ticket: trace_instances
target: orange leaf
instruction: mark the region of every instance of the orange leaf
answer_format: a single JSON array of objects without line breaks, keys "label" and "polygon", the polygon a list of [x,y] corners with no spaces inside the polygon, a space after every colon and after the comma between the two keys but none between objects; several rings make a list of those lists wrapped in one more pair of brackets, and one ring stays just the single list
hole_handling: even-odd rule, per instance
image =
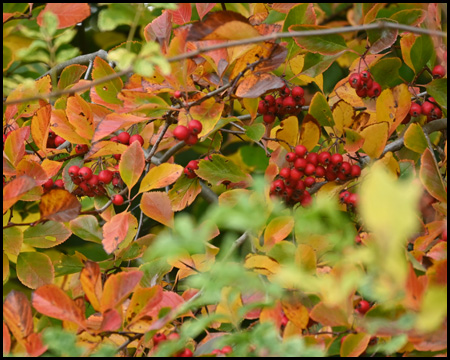
[{"label": "orange leaf", "polygon": [[89,105],[80,95],[76,94],[67,99],[66,115],[70,123],[73,127],[76,133],[82,137],[89,140],[92,139],[94,132],[93,116],[92,111]]},{"label": "orange leaf", "polygon": [[169,227],[173,226],[174,213],[173,213],[170,199],[167,193],[163,192],[149,192],[143,194],[140,207],[144,214],[149,217]]},{"label": "orange leaf", "polygon": [[91,12],[88,3],[47,3],[44,10],[38,15],[37,22],[39,26],[43,26],[43,14],[49,11],[57,15],[59,23],[58,29],[62,29],[68,27],[73,26],[81,22],[85,19],[90,16]]},{"label": "orange leaf", "polygon": [[26,295],[16,290],[11,290],[4,301],[3,310],[3,317],[12,333],[15,338],[20,341],[30,335],[33,331],[33,318],[30,303]]},{"label": "orange leaf", "polygon": [[38,184],[30,177],[26,175],[14,179],[3,187],[3,214],[16,203],[23,196],[30,190],[34,188]]},{"label": "orange leaf", "polygon": [[196,198],[202,189],[198,178],[190,179],[185,176],[181,176],[170,190],[168,194],[171,202],[172,210],[175,211],[181,211],[192,203]]},{"label": "orange leaf", "polygon": [[104,287],[103,294],[100,306],[102,313],[109,309],[113,309],[122,304],[126,299],[133,291],[138,284],[144,274],[140,271],[131,271],[129,272],[123,272],[111,275],[106,281]]},{"label": "orange leaf", "polygon": [[269,248],[279,242],[283,240],[290,234],[292,230],[294,225],[294,221],[292,216],[281,216],[273,219],[267,226],[264,235],[264,245]]},{"label": "orange leaf", "polygon": [[310,313],[310,315],[313,320],[322,324],[325,326],[346,326],[346,327],[350,326],[348,319],[348,317],[344,311],[344,310],[338,307],[331,307],[326,305],[322,302],[316,304]]},{"label": "orange leaf", "polygon": [[121,178],[128,187],[130,191],[140,178],[145,166],[145,156],[141,145],[138,141],[134,141],[125,151],[122,155],[119,165],[119,169]]},{"label": "orange leaf", "polygon": [[91,141],[95,142],[102,139],[107,136],[120,129],[124,129],[130,126],[130,125],[139,123],[148,120],[148,117],[137,116],[130,114],[126,114],[110,113],[100,120],[96,127],[95,132]]},{"label": "orange leaf", "polygon": [[130,222],[133,216],[127,212],[122,212],[112,217],[103,227],[103,238],[102,243],[105,250],[110,255],[127,236]]},{"label": "orange leaf", "polygon": [[23,158],[18,164],[16,169],[17,171],[17,176],[21,176],[26,175],[30,177],[35,181],[37,186],[41,185],[46,182],[49,177],[46,172],[37,162],[29,160],[28,158]]},{"label": "orange leaf", "polygon": [[61,109],[56,109],[52,111],[51,118],[51,129],[58,135],[62,137],[72,143],[77,144],[89,144],[89,140],[81,136],[75,131],[75,127],[71,124],[67,118],[65,111]]},{"label": "orange leaf", "polygon": [[4,321],[3,324],[3,354],[9,354],[11,345],[11,338],[9,330]]},{"label": "orange leaf", "polygon": [[60,320],[72,322],[78,324],[80,327],[85,328],[85,319],[84,314],[80,308],[76,304],[64,291],[57,286],[52,284],[48,284],[38,288],[32,295],[32,302],[33,306],[36,310],[44,315],[55,318]]},{"label": "orange leaf", "polygon": [[37,111],[35,116],[31,119],[31,133],[33,140],[37,147],[45,152],[47,147],[46,147],[50,126],[51,110],[51,106],[52,105],[48,104]]},{"label": "orange leaf", "polygon": [[177,9],[175,10],[168,10],[172,16],[174,23],[178,25],[183,25],[189,22],[190,22],[192,13],[191,4],[192,3],[179,3]]},{"label": "orange leaf", "polygon": [[25,127],[19,128],[10,132],[5,142],[4,147],[4,155],[6,155],[9,160],[14,166],[18,164],[18,162],[22,159],[25,154],[25,140],[28,140],[30,133],[30,127],[26,126]]},{"label": "orange leaf", "polygon": [[370,341],[371,335],[362,333],[352,334],[347,335],[343,341],[340,349],[340,353],[341,357],[359,357],[366,349]]},{"label": "orange leaf", "polygon": [[47,351],[47,346],[43,344],[42,337],[42,333],[33,333],[27,337],[25,345],[28,354],[32,357],[38,357]]},{"label": "orange leaf", "polygon": [[102,296],[102,284],[100,268],[98,264],[91,261],[87,261],[80,275],[80,280],[83,290],[92,306],[96,311],[100,311],[100,300]]},{"label": "orange leaf", "polygon": [[100,329],[102,330],[100,331],[114,331],[119,330],[122,324],[122,320],[120,315],[118,311],[114,309],[108,309],[103,313],[103,317]]},{"label": "orange leaf", "polygon": [[126,318],[127,323],[135,322],[144,316],[145,316],[162,300],[163,290],[160,285],[156,285],[150,288],[138,288],[134,293],[132,297],[129,305],[127,309]]},{"label": "orange leaf", "polygon": [[293,303],[285,301],[282,301],[282,307],[285,314],[288,319],[294,323],[294,325],[301,329],[305,329],[308,323],[309,319],[308,309],[305,306],[298,302],[297,303]]},{"label": "orange leaf", "polygon": [[76,218],[81,210],[81,205],[76,196],[63,189],[54,189],[49,192],[43,195],[39,204],[40,213],[42,218],[60,222],[66,222]]}]

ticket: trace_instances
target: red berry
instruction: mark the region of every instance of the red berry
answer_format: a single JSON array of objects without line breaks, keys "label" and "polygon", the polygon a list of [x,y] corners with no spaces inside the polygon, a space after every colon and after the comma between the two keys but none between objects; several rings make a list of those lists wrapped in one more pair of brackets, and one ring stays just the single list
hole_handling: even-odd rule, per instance
[{"label": "red berry", "polygon": [[68,170],[68,174],[72,177],[78,176],[79,170],[80,170],[79,166],[73,165],[74,166],[70,166]]},{"label": "red berry", "polygon": [[99,172],[98,178],[99,182],[103,184],[108,184],[112,181],[113,177],[113,172],[112,172],[108,170],[103,170]]},{"label": "red berry", "polygon": [[370,98],[377,97],[380,95],[382,89],[381,88],[380,84],[376,82],[373,82],[372,86],[367,90],[367,96],[372,97]]},{"label": "red berry", "polygon": [[190,131],[194,134],[199,134],[202,130],[202,124],[200,121],[193,119],[195,120],[191,120],[188,124],[188,127]]},{"label": "red berry", "polygon": [[75,148],[75,152],[78,154],[82,154],[88,152],[89,149],[87,145],[85,144],[81,145],[83,144],[77,144]]},{"label": "red berry", "polygon": [[350,192],[347,190],[344,191],[339,194],[339,198],[342,203],[346,203],[347,202],[347,198],[350,196]]},{"label": "red berry", "polygon": [[296,154],[292,152],[288,152],[286,155],[286,157],[285,157],[288,162],[294,162],[296,158]]},{"label": "red berry", "polygon": [[360,97],[363,98],[367,97],[367,89],[363,88],[360,88],[356,90],[356,94]]},{"label": "red berry", "polygon": [[87,185],[92,189],[93,189],[97,187],[99,183],[99,179],[98,175],[93,174],[90,178],[91,179],[87,180]]},{"label": "red berry", "polygon": [[122,179],[119,177],[114,177],[112,180],[112,185],[115,187],[121,187],[122,185]]},{"label": "red berry", "polygon": [[284,178],[285,179],[289,178],[290,176],[291,171],[290,168],[284,167],[286,168],[282,168],[279,173],[280,177]]},{"label": "red berry", "polygon": [[177,357],[191,357],[193,356],[193,352],[189,349],[187,348],[182,351],[182,352],[177,355]]},{"label": "red berry", "polygon": [[283,101],[283,107],[287,113],[289,113],[294,109],[296,104],[295,101],[292,96],[287,96]]},{"label": "red berry", "polygon": [[339,171],[346,175],[349,174],[350,174],[352,166],[351,165],[351,164],[345,161],[344,160],[340,167]]},{"label": "red berry", "polygon": [[199,168],[198,163],[199,165],[199,160],[191,160],[187,165],[186,167],[191,168],[189,169],[197,170]]},{"label": "red berry", "polygon": [[56,136],[54,140],[54,143],[56,147],[58,147],[64,143],[65,141],[65,139],[59,136]]},{"label": "red berry", "polygon": [[340,166],[342,164],[343,160],[342,154],[336,153],[332,155],[330,159],[330,163],[334,165]]},{"label": "red berry", "polygon": [[130,138],[130,134],[128,132],[124,131],[125,132],[122,132],[117,136],[119,141],[123,144],[126,145],[130,144],[129,143]]},{"label": "red berry", "polygon": [[285,84],[281,90],[280,89],[280,94],[283,98],[290,95],[290,90]]},{"label": "red berry", "polygon": [[267,114],[269,107],[265,101],[261,100],[258,105],[258,113],[261,114]]},{"label": "red berry", "polygon": [[432,110],[430,116],[431,114],[431,120],[438,119],[440,119],[442,117],[442,113],[441,109],[436,106],[436,107],[432,108],[434,109]]},{"label": "red berry", "polygon": [[233,350],[233,348],[231,346],[227,345],[228,346],[224,346],[221,351],[223,354],[227,354],[232,352]]},{"label": "red berry", "polygon": [[315,167],[318,163],[318,154],[314,152],[310,152],[306,157],[307,162],[313,164]]},{"label": "red berry", "polygon": [[77,185],[81,184],[82,180],[83,181],[79,176],[76,176],[72,178],[72,182]]},{"label": "red berry", "polygon": [[295,182],[299,181],[304,174],[300,171],[294,168],[294,169],[291,170],[290,173],[289,179]]},{"label": "red berry", "polygon": [[355,164],[351,166],[351,168],[350,173],[351,177],[359,177],[361,174],[361,169],[357,164],[356,166]]},{"label": "red berry", "polygon": [[275,115],[271,114],[267,114],[263,115],[263,122],[267,124],[273,123],[275,120]]},{"label": "red berry", "polygon": [[359,198],[357,194],[356,193],[351,193],[348,197],[347,196],[346,203],[353,206],[357,206]]},{"label": "red berry", "polygon": [[422,112],[422,110],[421,105],[420,105],[416,103],[412,103],[411,105],[410,112],[409,112],[412,117],[416,117],[420,115]]},{"label": "red berry", "polygon": [[182,125],[177,125],[179,126],[176,126],[173,132],[174,137],[181,141],[186,140],[189,136],[191,132],[190,131],[186,126]]},{"label": "red berry", "polygon": [[186,144],[189,145],[194,145],[196,144],[198,140],[198,136],[195,134],[190,134],[188,138],[185,141]]},{"label": "red berry", "polygon": [[325,174],[325,179],[326,177],[327,181],[334,181],[337,177],[337,175],[332,171],[328,170],[328,167]]},{"label": "red berry", "polygon": [[304,181],[306,187],[310,187],[314,185],[315,183],[316,182],[314,177],[310,176],[309,176],[305,178]]},{"label": "red berry", "polygon": [[296,191],[299,195],[303,194],[304,190],[305,190],[306,186],[303,180],[299,180],[296,185],[295,188],[295,193]]},{"label": "red berry", "polygon": [[316,168],[313,164],[309,163],[308,163],[305,168],[304,173],[305,171],[305,175],[309,176],[314,174],[316,169]]},{"label": "red berry", "polygon": [[349,78],[349,82],[351,87],[356,89],[360,87],[361,87],[361,82],[360,75],[357,73],[352,73]]},{"label": "red berry", "polygon": [[318,162],[324,165],[326,165],[330,162],[331,156],[331,155],[328,151],[324,151],[324,152],[319,153],[318,158]]},{"label": "red berry", "polygon": [[55,181],[54,185],[59,188],[64,189],[64,183],[62,179],[59,179]]},{"label": "red berry", "polygon": [[291,94],[294,99],[297,98],[302,98],[304,95],[304,90],[300,86],[296,86],[292,88]]},{"label": "red berry", "polygon": [[422,102],[421,109],[423,114],[428,116],[434,108],[434,105],[431,103],[427,101],[426,100],[423,104]]},{"label": "red berry", "polygon": [[174,92],[174,97],[178,99],[182,97],[182,95],[181,91],[177,90]]},{"label": "red berry", "polygon": [[120,142],[118,138],[118,136],[114,136],[110,138],[110,142],[111,141],[119,143]]},{"label": "red berry", "polygon": [[312,198],[308,191],[305,191],[302,198],[300,202],[302,206],[306,207],[310,205],[312,202]]},{"label": "red berry", "polygon": [[444,77],[446,73],[445,68],[441,65],[437,65],[433,68],[432,73],[433,77],[436,78],[440,78]]},{"label": "red berry", "polygon": [[302,158],[297,158],[294,163],[294,167],[298,170],[305,170],[306,167],[308,163],[306,159]]},{"label": "red berry", "polygon": [[117,194],[112,197],[112,202],[114,205],[118,205],[118,206],[123,204],[124,200],[122,196],[119,194]]},{"label": "red berry", "polygon": [[371,77],[370,79],[365,82],[363,82],[361,87],[366,89],[369,90],[373,85],[374,82]]},{"label": "red berry", "polygon": [[129,144],[131,145],[134,141],[138,141],[141,145],[142,147],[144,143],[144,141],[141,135],[137,134],[133,135],[132,135],[129,140]]},{"label": "red berry", "polygon": [[158,333],[154,335],[152,339],[154,344],[154,346],[156,346],[160,343],[164,341],[166,341],[167,338],[165,334],[161,333]]},{"label": "red berry", "polygon": [[90,168],[86,167],[82,167],[79,171],[78,175],[83,178],[83,180],[87,181],[88,180],[92,177],[92,170]]},{"label": "red berry", "polygon": [[371,79],[371,75],[369,71],[362,71],[360,74],[360,80],[364,83],[370,80],[368,79]]},{"label": "red berry", "polygon": [[275,98],[271,95],[270,94],[265,96],[264,101],[268,104],[266,105],[271,106],[275,105],[276,101],[275,103]]},{"label": "red berry", "polygon": [[284,182],[280,179],[273,181],[275,192],[279,193],[283,191],[285,187]]},{"label": "red berry", "polygon": [[115,154],[113,155],[114,159],[119,160],[121,159],[121,154]]},{"label": "red berry", "polygon": [[295,148],[295,155],[296,153],[297,157],[302,158],[306,155],[307,151],[307,148],[303,145],[297,145]]},{"label": "red berry", "polygon": [[52,180],[51,178],[47,180],[43,185],[44,189],[47,190],[47,191],[52,189],[54,184],[53,179]]},{"label": "red berry", "polygon": [[324,177],[326,172],[324,167],[320,165],[317,165],[315,169],[315,173],[316,177],[320,177],[318,178]]},{"label": "red berry", "polygon": [[361,300],[356,307],[356,311],[360,314],[363,315],[371,308],[370,303],[365,300]]}]

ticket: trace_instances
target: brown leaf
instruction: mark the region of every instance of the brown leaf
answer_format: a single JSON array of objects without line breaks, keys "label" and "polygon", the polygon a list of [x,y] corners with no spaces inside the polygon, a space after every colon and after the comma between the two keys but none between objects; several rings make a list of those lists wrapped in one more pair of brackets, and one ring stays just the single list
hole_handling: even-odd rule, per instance
[{"label": "brown leaf", "polygon": [[60,222],[66,222],[76,218],[78,216],[81,209],[81,205],[76,196],[63,189],[54,189],[47,193],[43,195],[39,206],[41,217],[47,219]]},{"label": "brown leaf", "polygon": [[10,352],[11,342],[11,338],[9,330],[4,321],[3,323],[3,354],[7,354]]},{"label": "brown leaf", "polygon": [[268,73],[254,73],[244,78],[244,79],[239,85],[235,93],[236,96],[242,98],[257,98],[265,93],[270,90],[278,89],[284,86],[285,84],[283,80],[276,76]]},{"label": "brown leaf", "polygon": [[85,318],[83,313],[79,307],[75,303],[64,291],[57,286],[52,284],[48,284],[38,288],[32,295],[32,303],[34,308],[39,312],[43,314],[60,320],[73,322],[79,325],[80,327],[85,328]]}]

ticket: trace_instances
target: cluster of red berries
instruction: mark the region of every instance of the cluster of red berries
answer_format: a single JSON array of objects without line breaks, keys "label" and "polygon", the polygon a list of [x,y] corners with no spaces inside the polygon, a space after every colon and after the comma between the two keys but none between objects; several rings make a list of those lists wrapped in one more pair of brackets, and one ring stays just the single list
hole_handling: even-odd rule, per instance
[{"label": "cluster of red berries", "polygon": [[350,207],[355,208],[358,204],[359,198],[358,194],[349,192],[348,190],[343,190],[339,195],[340,202],[345,204]]},{"label": "cluster of red berries", "polygon": [[233,350],[233,348],[231,346],[227,345],[220,349],[214,349],[210,354],[217,355],[221,354],[226,355],[232,352]]},{"label": "cluster of red berries", "polygon": [[437,104],[433,97],[429,97],[427,101],[425,101],[421,104],[417,102],[412,102],[410,110],[410,115],[413,117],[417,117],[422,114],[427,117],[427,122],[437,119],[440,119],[442,116],[442,111]]},{"label": "cluster of red berries", "polygon": [[52,180],[54,179],[50,178],[42,185],[45,193],[49,191],[54,188],[59,188],[64,189],[64,183],[62,179],[58,179],[54,181]]},{"label": "cluster of red berries", "polygon": [[179,125],[174,128],[173,134],[175,138],[181,141],[185,141],[186,145],[193,145],[197,143],[198,139],[198,135],[202,130],[202,123],[199,121],[194,119],[189,122],[187,127],[183,125]]},{"label": "cluster of red berries", "polygon": [[358,96],[362,98],[369,97],[371,98],[379,96],[382,90],[380,84],[374,81],[369,71],[366,70],[359,73],[354,73],[350,75],[349,79],[349,83],[351,87],[355,89]]},{"label": "cluster of red berries", "polygon": [[[131,145],[133,142],[138,141],[143,147],[144,141],[141,135],[137,134],[131,136],[128,132],[124,131],[117,135],[110,138],[110,141],[112,141],[126,145]],[[114,154],[113,156],[116,160],[120,160],[121,156],[121,154]]]},{"label": "cluster of red berries", "polygon": [[338,179],[345,181],[360,176],[361,172],[361,168],[357,165],[353,165],[348,162],[343,160],[343,156],[337,153],[333,154],[327,151],[323,151],[319,153],[313,152],[308,153],[307,148],[303,145],[297,145],[292,152],[286,153],[286,159],[290,166],[282,168],[279,173],[279,178],[272,183],[270,187],[270,194],[281,197],[287,203],[295,204],[299,202],[302,206],[306,206],[311,203],[312,199],[310,193],[305,189],[311,187],[316,183],[316,179],[321,178],[331,181]]},{"label": "cluster of red berries", "polygon": [[197,177],[197,174],[193,171],[196,170],[199,168],[198,163],[199,165],[199,160],[191,160],[184,169],[184,174],[190,179]]},{"label": "cluster of red berries", "polygon": [[[174,341],[179,339],[180,338],[179,334],[175,333],[171,333],[170,335],[166,336],[166,335],[162,333],[158,333],[153,336],[152,340],[155,348],[161,343],[167,341]],[[190,349],[186,348],[185,349],[180,351],[174,355],[172,356],[175,357],[192,357],[193,353]]]},{"label": "cluster of red berries", "polygon": [[302,87],[296,86],[291,89],[285,85],[279,92],[279,97],[276,98],[270,94],[265,96],[264,99],[259,102],[258,107],[258,113],[262,115],[264,123],[269,124],[273,123],[277,116],[281,121],[285,115],[297,115],[302,111],[302,107],[305,103],[304,95],[304,91]]}]

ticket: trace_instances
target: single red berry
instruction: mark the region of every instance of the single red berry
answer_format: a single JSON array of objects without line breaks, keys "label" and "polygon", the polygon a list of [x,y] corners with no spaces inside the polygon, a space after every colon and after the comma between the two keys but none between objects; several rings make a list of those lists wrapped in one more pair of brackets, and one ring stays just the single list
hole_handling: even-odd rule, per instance
[{"label": "single red berry", "polygon": [[182,141],[187,139],[191,133],[189,129],[186,126],[182,125],[177,125],[179,126],[176,126],[173,132],[174,137],[179,140]]},{"label": "single red berry", "polygon": [[158,333],[154,335],[152,339],[154,344],[154,346],[156,346],[160,343],[167,340],[167,338],[165,334],[161,333]]},{"label": "single red berry", "polygon": [[356,311],[360,314],[363,315],[371,308],[370,303],[365,300],[361,300],[356,307]]},{"label": "single red berry", "polygon": [[62,179],[59,179],[55,181],[54,185],[59,188],[64,189],[64,183]]},{"label": "single red berry", "polygon": [[54,184],[53,179],[51,179],[51,178],[47,180],[43,185],[44,189],[47,191],[52,189]]},{"label": "single red berry", "polygon": [[350,192],[347,190],[344,191],[339,194],[339,198],[341,203],[345,203],[347,202],[347,198],[350,196]]},{"label": "single red berry", "polygon": [[284,98],[283,103],[283,107],[287,113],[290,113],[292,109],[294,109],[296,104],[295,101],[292,96],[288,96]]},{"label": "single red berry", "polygon": [[177,90],[174,92],[174,97],[178,99],[182,97],[182,95],[181,91]]},{"label": "single red berry", "polygon": [[318,157],[318,161],[319,163],[324,165],[328,165],[328,162],[329,164],[331,158],[331,154],[327,151],[322,151],[324,152],[319,153]]},{"label": "single red berry", "polygon": [[305,170],[306,167],[308,163],[306,159],[302,158],[297,158],[294,163],[294,167],[298,170],[302,170],[301,171]]},{"label": "single red berry", "polygon": [[420,105],[416,103],[412,103],[411,105],[410,112],[409,112],[412,117],[416,117],[420,115],[421,115],[422,111],[421,105]]},{"label": "single red berry", "polygon": [[120,142],[118,138],[118,136],[114,136],[110,138],[110,142],[111,141],[119,143]]},{"label": "single red berry", "polygon": [[127,145],[129,144],[130,136],[130,134],[128,132],[124,131],[125,132],[121,132],[118,136],[118,139],[122,144]]},{"label": "single red berry", "polygon": [[269,106],[265,101],[261,100],[258,105],[258,110],[257,110],[259,114],[267,114],[269,107]]},{"label": "single red berry", "polygon": [[119,177],[113,177],[112,181],[112,185],[115,187],[121,187],[123,182],[122,183],[122,179]]},{"label": "single red berry", "polygon": [[233,348],[231,346],[227,345],[228,346],[224,346],[221,351],[223,355],[224,354],[227,354],[232,352],[233,350]]},{"label": "single red berry", "polygon": [[325,174],[326,172],[324,167],[320,165],[319,165],[315,167],[315,173],[316,177],[323,178],[321,177],[325,177]]},{"label": "single red berry", "polygon": [[98,175],[98,179],[100,183],[104,184],[108,184],[112,181],[113,177],[113,172],[112,172],[109,170],[102,170]]},{"label": "single red berry", "polygon": [[282,168],[279,173],[280,177],[286,179],[290,177],[290,172],[291,172],[290,168],[284,167],[286,168]]},{"label": "single red berry", "polygon": [[273,106],[269,106],[267,112],[268,115],[272,115],[275,116],[277,114],[278,110],[278,109],[274,104]]},{"label": "single red berry", "polygon": [[144,143],[144,141],[141,135],[137,134],[133,135],[132,135],[129,140],[129,144],[131,145],[134,141],[138,141],[141,145],[142,147]]},{"label": "single red berry", "polygon": [[56,136],[54,140],[54,143],[56,147],[58,147],[64,143],[65,141],[65,139],[59,136]]},{"label": "single red berry", "polygon": [[363,98],[367,97],[367,89],[363,88],[360,88],[356,90],[356,94],[360,97]]},{"label": "single red berry", "polygon": [[285,157],[288,162],[294,162],[296,158],[296,154],[292,152],[288,152],[286,155],[286,157]]},{"label": "single red berry", "polygon": [[200,121],[193,119],[195,120],[191,120],[188,124],[188,128],[191,132],[193,134],[199,134],[202,130],[202,124]]},{"label": "single red berry", "polygon": [[187,164],[186,168],[187,167],[193,170],[197,170],[199,168],[198,163],[199,165],[199,160],[192,160]]},{"label": "single red berry", "polygon": [[273,181],[275,192],[280,193],[284,190],[285,186],[284,182],[280,179]]},{"label": "single red berry", "polygon": [[371,75],[369,71],[365,70],[360,73],[360,80],[364,83],[370,80],[368,79],[371,79]]},{"label": "single red berry", "polygon": [[305,191],[302,198],[300,202],[303,207],[305,207],[309,206],[312,202],[312,197],[309,193],[308,191]]},{"label": "single red berry", "polygon": [[350,174],[352,166],[351,165],[351,164],[345,161],[343,161],[340,167],[339,171],[346,175],[349,174]]},{"label": "single red berry", "polygon": [[275,103],[275,98],[271,95],[270,94],[265,96],[264,101],[268,104],[266,105],[271,106],[275,105],[276,101]]},{"label": "single red berry", "polygon": [[336,153],[332,155],[330,159],[330,163],[334,165],[340,166],[342,164],[343,160],[342,154]]},{"label": "single red berry", "polygon": [[196,134],[192,134],[192,132],[187,139],[185,141],[186,144],[189,145],[194,145],[196,144],[198,140],[198,136]]},{"label": "single red berry", "polygon": [[354,164],[351,167],[350,173],[351,177],[359,177],[361,174],[361,169],[358,165]]},{"label": "single red berry", "polygon": [[316,167],[312,163],[308,163],[305,168],[304,171],[305,175],[309,176],[315,174]]},{"label": "single red berry", "polygon": [[426,101],[422,103],[421,108],[423,114],[428,116],[434,108],[434,105],[431,103],[427,101]]},{"label": "single red berry", "polygon": [[360,76],[358,73],[354,73],[350,75],[349,79],[349,83],[351,87],[356,89],[361,87],[361,81]]},{"label": "single red berry", "polygon": [[346,203],[353,206],[357,206],[359,198],[357,194],[356,193],[351,193],[348,197],[347,196]]},{"label": "single red berry", "polygon": [[313,164],[314,166],[318,165],[318,154],[314,152],[310,152],[306,157],[307,162]]},{"label": "single red berry", "polygon": [[314,185],[315,183],[316,182],[314,177],[310,176],[309,176],[305,178],[304,181],[306,187],[310,187]]},{"label": "single red berry", "polygon": [[267,114],[263,115],[263,122],[267,124],[273,123],[275,120],[275,115],[271,114]]},{"label": "single red berry", "polygon": [[123,204],[124,200],[122,196],[119,194],[117,194],[112,197],[112,202],[114,205],[118,205],[118,206]]},{"label": "single red berry", "polygon": [[440,119],[442,116],[442,112],[440,108],[436,106],[436,108],[435,106],[431,112],[430,117],[431,115],[431,120]]},{"label": "single red berry", "polygon": [[445,68],[441,65],[437,65],[433,68],[432,73],[434,79],[435,77],[435,79],[444,77],[446,73]]},{"label": "single red berry", "polygon": [[325,174],[325,177],[327,181],[332,181],[336,180],[337,176],[335,172],[328,170],[328,167]]},{"label": "single red berry", "polygon": [[79,184],[79,188],[81,188],[85,193],[89,191],[90,190],[88,186],[86,181],[84,181]]},{"label": "single red berry", "polygon": [[303,145],[297,145],[295,148],[295,154],[298,156],[296,157],[303,158],[307,153],[307,148]]},{"label": "single red berry", "polygon": [[283,106],[283,97],[278,97],[277,99],[276,97],[275,104],[275,105],[279,111]]},{"label": "single red berry", "polygon": [[299,180],[296,185],[295,188],[295,192],[297,192],[300,196],[305,191],[306,187],[306,186],[303,180]]},{"label": "single red berry", "polygon": [[290,177],[291,178],[289,178],[284,181],[285,185],[285,188],[290,188],[294,189],[296,187],[297,181],[298,180],[295,180]]},{"label": "single red berry", "polygon": [[284,85],[280,91],[280,96],[284,97],[283,98],[290,95],[290,89],[286,86],[288,85]]},{"label": "single red berry", "polygon": [[73,177],[77,177],[80,169],[79,166],[75,165],[69,167],[68,172],[69,176]]},{"label": "single red berry", "polygon": [[121,154],[115,154],[113,155],[114,159],[119,160],[121,159]]},{"label": "single red berry", "polygon": [[82,167],[79,171],[78,175],[83,178],[83,180],[87,181],[88,180],[92,177],[92,170],[90,168],[86,167]]},{"label": "single red berry", "polygon": [[193,356],[193,352],[189,349],[187,348],[185,349],[181,352],[179,353],[177,357],[191,357]]},{"label": "single red berry", "polygon": [[78,154],[82,154],[88,152],[89,148],[88,149],[88,145],[84,144],[77,144],[75,148],[75,152]]},{"label": "single red berry", "polygon": [[304,174],[300,171],[294,168],[294,169],[291,170],[290,173],[289,179],[296,183],[298,181],[299,181]]},{"label": "single red berry", "polygon": [[372,97],[370,98],[377,97],[381,94],[381,89],[382,91],[380,84],[376,82],[373,82],[372,86],[367,90],[367,96]]},{"label": "single red berry", "polygon": [[298,98],[302,98],[304,95],[304,90],[300,86],[296,86],[292,88],[291,94],[294,99]]},{"label": "single red berry", "polygon": [[186,176],[190,179],[196,178],[197,177],[196,173],[191,170],[193,169],[191,169],[187,167],[183,169],[183,171]]},{"label": "single red berry", "polygon": [[91,179],[87,180],[87,185],[92,189],[93,189],[97,187],[99,183],[99,179],[98,175],[93,174],[90,178]]}]

